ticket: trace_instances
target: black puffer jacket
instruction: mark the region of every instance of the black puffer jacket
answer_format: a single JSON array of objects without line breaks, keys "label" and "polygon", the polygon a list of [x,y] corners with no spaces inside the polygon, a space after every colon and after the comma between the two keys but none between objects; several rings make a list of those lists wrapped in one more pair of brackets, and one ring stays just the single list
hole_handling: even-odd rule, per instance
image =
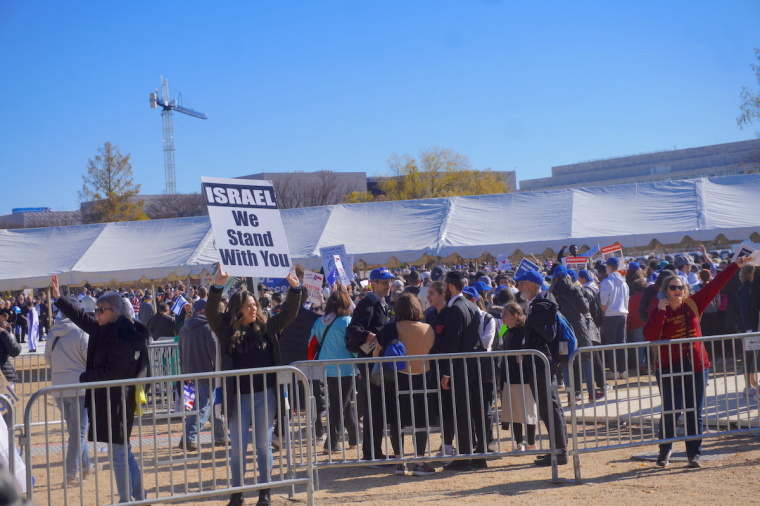
[{"label": "black puffer jacket", "polygon": [[3,328],[0,332],[0,368],[7,381],[13,383],[19,382],[18,376],[13,366],[10,361],[10,358],[18,356],[21,352],[21,346],[11,334]]},{"label": "black puffer jacket", "polygon": [[[146,327],[138,321],[121,316],[114,322],[101,326],[96,319],[73,305],[67,298],[61,297],[56,302],[56,306],[74,323],[89,335],[86,370],[80,376],[80,383],[136,378],[149,366],[148,351],[149,333]],[[111,442],[118,444],[125,444],[131,435],[136,404],[135,399],[134,386],[127,387],[99,388],[94,390],[94,403],[92,394],[86,392],[85,405],[88,411],[90,424],[88,437],[90,441]]]},{"label": "black puffer jacket", "polygon": [[581,288],[571,283],[568,278],[558,278],[552,281],[551,291],[554,295],[559,306],[561,312],[570,323],[577,339],[579,347],[584,347],[591,346],[593,338],[592,332],[597,330],[589,327],[594,324],[589,311],[589,305],[587,300],[584,296]]}]

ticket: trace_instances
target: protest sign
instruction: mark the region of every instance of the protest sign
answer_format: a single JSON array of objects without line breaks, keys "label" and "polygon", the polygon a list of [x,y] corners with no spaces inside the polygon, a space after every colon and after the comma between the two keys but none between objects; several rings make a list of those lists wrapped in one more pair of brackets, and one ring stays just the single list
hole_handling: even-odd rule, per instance
[{"label": "protest sign", "polygon": [[320,248],[320,254],[325,275],[327,276],[328,282],[331,286],[334,281],[330,281],[331,278],[330,273],[335,270],[335,266],[333,262],[333,255],[337,255],[340,256],[345,272],[353,279],[353,267],[354,255],[348,255],[344,245],[335,245],[337,246],[324,247]]},{"label": "protest sign", "polygon": [[290,288],[288,281],[284,278],[261,278],[259,282],[274,292],[282,293],[286,293]]},{"label": "protest sign", "polygon": [[756,251],[754,247],[746,243],[742,243],[737,246],[733,255],[730,262],[736,262],[737,259],[741,257],[750,257],[753,252]]},{"label": "protest sign", "polygon": [[499,255],[497,259],[498,261],[499,270],[506,271],[511,270],[511,264],[507,255],[503,254],[505,255]]},{"label": "protest sign", "polygon": [[587,252],[580,254],[580,256],[586,257],[590,258],[597,254],[600,250],[600,245],[597,243],[596,245],[590,248]]},{"label": "protest sign", "polygon": [[229,275],[241,277],[267,277],[284,278],[292,267],[289,250],[272,183],[268,181],[259,181],[202,177],[202,192],[207,204],[211,223],[222,269]]},{"label": "protest sign", "polygon": [[327,276],[328,284],[332,287],[333,283],[337,281],[341,281],[345,286],[350,285],[350,281],[345,271],[341,257],[338,255],[333,255],[333,261],[334,269]]},{"label": "protest sign", "polygon": [[569,269],[575,269],[577,270],[586,269],[588,260],[587,258],[582,256],[574,257],[569,256],[562,258],[562,263]]},{"label": "protest sign", "polygon": [[606,262],[608,258],[614,257],[618,258],[619,262],[618,271],[619,272],[624,275],[627,269],[622,247],[619,243],[615,243],[615,244],[601,248],[602,257],[602,261]]},{"label": "protest sign", "polygon": [[540,271],[539,265],[536,264],[524,258],[523,258],[520,263],[514,277],[516,278],[521,276],[530,271]]},{"label": "protest sign", "polygon": [[321,295],[324,276],[320,274],[311,271],[305,270],[303,277],[303,285],[308,291],[308,302],[309,302],[315,305],[322,305],[322,299]]}]

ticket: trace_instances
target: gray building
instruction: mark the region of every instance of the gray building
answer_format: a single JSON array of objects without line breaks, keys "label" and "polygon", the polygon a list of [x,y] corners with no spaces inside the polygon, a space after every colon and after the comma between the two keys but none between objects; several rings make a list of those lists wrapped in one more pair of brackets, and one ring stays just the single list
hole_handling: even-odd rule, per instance
[{"label": "gray building", "polygon": [[552,167],[552,177],[524,180],[520,182],[520,191],[532,191],[658,181],[700,178],[760,172],[760,139],[675,150],[671,150],[628,156],[597,160]]}]

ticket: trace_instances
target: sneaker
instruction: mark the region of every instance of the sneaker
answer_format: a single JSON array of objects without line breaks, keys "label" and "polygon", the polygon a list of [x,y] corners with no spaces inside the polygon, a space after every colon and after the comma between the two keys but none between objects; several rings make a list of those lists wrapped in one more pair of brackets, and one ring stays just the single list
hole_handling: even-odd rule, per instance
[{"label": "sneaker", "polygon": [[217,446],[221,447],[226,446],[230,444],[230,440],[228,439],[225,439],[221,440],[216,440],[214,443],[215,446]]},{"label": "sneaker", "polygon": [[616,373],[612,372],[607,372],[605,376],[606,379],[609,380],[613,380],[617,379],[617,377]]},{"label": "sneaker", "polygon": [[435,469],[429,466],[425,463],[421,463],[415,465],[412,472],[413,476],[427,476],[432,475],[436,473]]},{"label": "sneaker", "polygon": [[405,476],[407,473],[407,469],[406,464],[402,463],[403,464],[397,464],[396,467],[394,474],[398,476]]},{"label": "sneaker", "polygon": [[316,444],[319,445],[323,445],[327,440],[327,436],[326,434],[322,434],[322,435],[316,438]]},{"label": "sneaker", "polygon": [[[551,466],[551,454],[547,454],[537,458],[533,463],[537,466]],[[566,465],[568,462],[567,452],[563,452],[557,455],[557,465]]]},{"label": "sneaker", "polygon": [[537,444],[533,443],[535,444],[529,445],[531,444],[526,445],[523,443],[526,452],[527,451],[535,451],[537,448]]},{"label": "sneaker", "polygon": [[617,378],[620,379],[627,379],[628,377],[628,373],[626,372],[620,372],[622,373],[618,373]]},{"label": "sneaker", "polygon": [[82,480],[86,480],[98,473],[101,469],[101,465],[97,465],[97,466],[93,464],[93,465],[86,469],[82,472]]},{"label": "sneaker", "polygon": [[606,392],[604,391],[599,390],[595,392],[593,396],[589,395],[589,402],[594,402],[605,398],[606,396]]},{"label": "sneaker", "polygon": [[577,403],[581,403],[583,400],[583,396],[582,392],[576,392],[575,397],[575,402]]},{"label": "sneaker", "polygon": [[441,450],[435,455],[439,458],[454,455],[453,445],[442,445]]},{"label": "sneaker", "polygon": [[498,441],[494,440],[493,440],[489,442],[487,446],[487,450],[490,452],[497,452],[498,450]]},{"label": "sneaker", "polygon": [[68,478],[66,481],[66,487],[79,487],[81,484],[81,480],[77,477],[71,477],[73,478]]},{"label": "sneaker", "polygon": [[699,455],[695,455],[695,456],[689,458],[688,461],[687,467],[690,468],[695,469],[702,468],[701,459]]},{"label": "sneaker", "polygon": [[742,396],[755,397],[758,393],[757,389],[751,386],[746,386],[748,387],[745,387],[742,393]]},{"label": "sneaker", "polygon": [[658,457],[656,461],[656,465],[659,467],[665,467],[669,464],[669,460],[671,456],[671,450],[660,450],[659,456]]},{"label": "sneaker", "polygon": [[179,443],[178,444],[177,449],[181,450],[192,451],[196,451],[197,449],[197,445],[193,442],[187,442],[183,439],[180,439]]},{"label": "sneaker", "polygon": [[526,444],[523,442],[519,443],[518,443],[515,448],[515,451],[520,452],[524,452],[526,449]]},{"label": "sneaker", "polygon": [[341,451],[339,445],[335,444],[330,446],[329,445],[325,445],[323,449],[323,453],[324,455],[328,455],[332,453],[338,453]]},{"label": "sneaker", "polygon": [[608,384],[605,384],[604,391],[607,392],[612,391],[613,389],[612,385]]},{"label": "sneaker", "polygon": [[453,461],[443,466],[443,470],[453,472],[469,472],[474,470],[474,469],[469,460],[459,460],[457,461]]},{"label": "sneaker", "polygon": [[271,445],[272,449],[276,450],[280,449],[281,443],[281,437],[278,435],[274,435],[272,436]]}]

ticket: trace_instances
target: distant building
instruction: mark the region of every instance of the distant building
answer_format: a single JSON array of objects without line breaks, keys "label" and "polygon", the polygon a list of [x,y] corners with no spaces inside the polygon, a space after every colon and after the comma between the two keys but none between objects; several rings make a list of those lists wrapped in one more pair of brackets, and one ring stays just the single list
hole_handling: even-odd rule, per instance
[{"label": "distant building", "polygon": [[675,150],[670,150],[637,155],[611,158],[553,167],[551,177],[524,180],[520,182],[520,191],[552,190],[566,188],[601,186],[606,185],[688,179],[760,172],[760,139]]},{"label": "distant building", "polygon": [[44,210],[38,211],[31,208],[17,208],[13,210],[12,214],[0,216],[0,229],[56,227],[61,226],[77,225],[81,224],[81,215],[80,211],[51,211],[49,207]]}]

